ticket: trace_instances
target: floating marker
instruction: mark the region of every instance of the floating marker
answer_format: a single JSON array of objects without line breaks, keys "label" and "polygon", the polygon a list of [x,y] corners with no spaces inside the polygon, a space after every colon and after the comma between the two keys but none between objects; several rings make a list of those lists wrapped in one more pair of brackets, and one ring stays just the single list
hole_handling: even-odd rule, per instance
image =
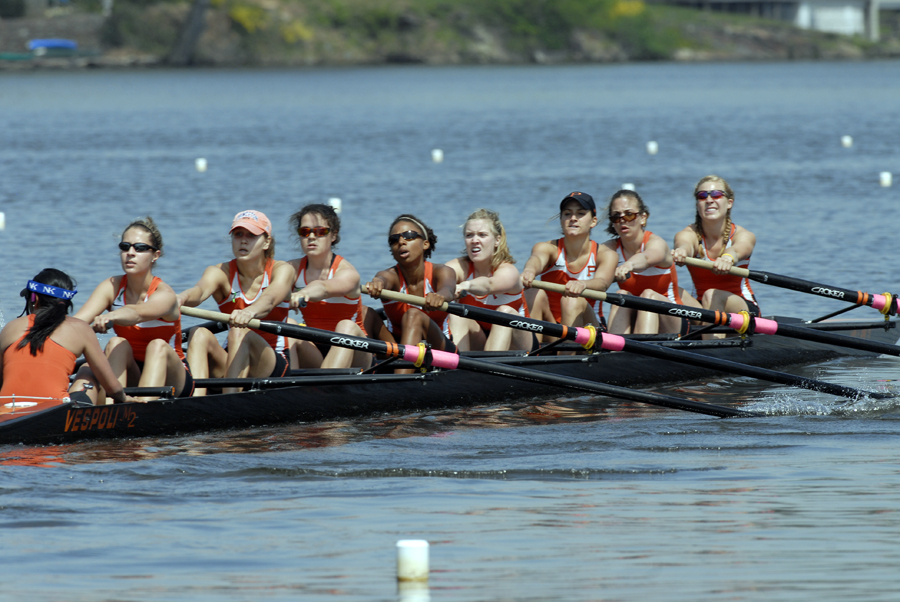
[{"label": "floating marker", "polygon": [[881,186],[886,188],[892,186],[892,173],[885,171],[880,173],[880,182]]},{"label": "floating marker", "polygon": [[0,231],[5,230],[5,214],[4,212],[0,212]]},{"label": "floating marker", "polygon": [[649,141],[647,144],[647,153],[651,155],[653,155],[657,154],[658,150],[658,143],[655,141]]},{"label": "floating marker", "polygon": [[424,540],[401,540],[396,543],[397,549],[397,577],[398,581],[427,581],[429,574],[429,543]]},{"label": "floating marker", "polygon": [[433,149],[431,152],[432,159],[434,163],[441,163],[444,157],[442,149]]},{"label": "floating marker", "polygon": [[636,186],[632,183],[624,183],[621,185],[621,189],[626,190],[634,191]]},{"label": "floating marker", "polygon": [[340,214],[342,209],[342,200],[337,197],[332,197],[328,199],[327,204],[334,209],[337,214]]},{"label": "floating marker", "polygon": [[852,137],[848,135],[844,135],[841,139],[841,143],[843,147],[848,148],[852,147],[853,143],[853,141]]},{"label": "floating marker", "polygon": [[197,171],[202,173],[207,170],[207,160],[204,158],[197,158],[195,161],[195,166]]}]

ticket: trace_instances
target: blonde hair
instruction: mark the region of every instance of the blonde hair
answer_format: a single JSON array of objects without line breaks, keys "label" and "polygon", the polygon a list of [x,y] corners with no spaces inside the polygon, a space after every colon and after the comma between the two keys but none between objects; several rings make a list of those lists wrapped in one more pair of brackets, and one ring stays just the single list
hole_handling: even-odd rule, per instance
[{"label": "blonde hair", "polygon": [[[492,270],[496,270],[501,264],[506,263],[515,264],[515,260],[508,247],[506,233],[501,221],[500,222],[499,213],[483,208],[481,208],[470,214],[462,228],[471,221],[476,220],[484,220],[489,224],[491,232],[498,240],[498,244],[492,256]],[[467,255],[466,249],[462,250],[463,255]]]},{"label": "blonde hair", "polygon": [[[711,182],[716,182],[720,183],[727,199],[734,200],[734,192],[726,181],[722,178],[716,175],[707,175],[699,180],[694,189],[694,198],[696,206],[696,195],[701,185]],[[703,247],[703,239],[702,218],[697,208],[693,226],[696,232],[698,239],[698,243]],[[730,214],[732,209],[729,207],[726,213],[726,218],[722,235],[727,241],[731,228],[732,223]],[[721,246],[719,257],[726,251],[727,242]]]}]

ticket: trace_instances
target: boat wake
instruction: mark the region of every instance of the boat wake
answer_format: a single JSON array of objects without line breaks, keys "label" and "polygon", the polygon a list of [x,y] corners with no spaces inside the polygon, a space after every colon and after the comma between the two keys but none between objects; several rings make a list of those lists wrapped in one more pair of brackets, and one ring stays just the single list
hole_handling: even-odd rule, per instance
[{"label": "boat wake", "polygon": [[778,394],[746,405],[742,408],[768,416],[832,416],[848,418],[858,418],[869,419],[896,412],[900,407],[900,397],[888,399],[876,399],[869,397],[863,397],[857,400],[843,401],[836,398],[822,399],[803,399],[787,394]]}]

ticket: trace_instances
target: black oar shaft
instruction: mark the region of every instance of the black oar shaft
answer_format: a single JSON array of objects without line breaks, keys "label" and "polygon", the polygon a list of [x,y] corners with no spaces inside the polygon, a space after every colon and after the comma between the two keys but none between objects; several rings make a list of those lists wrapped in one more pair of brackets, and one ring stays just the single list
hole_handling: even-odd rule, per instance
[{"label": "black oar shaft", "polygon": [[[730,275],[748,278],[757,282],[805,293],[839,300],[859,305],[867,305],[888,313],[897,313],[896,307],[884,309],[885,304],[892,301],[884,295],[874,294],[805,280],[764,271],[752,270],[745,268],[733,267],[730,271]],[[685,258],[686,264],[711,270],[713,263],[704,260],[693,258]]]},{"label": "black oar shaft", "polygon": [[[617,335],[602,334],[600,342],[593,346],[614,350],[620,349],[629,352],[686,364],[702,366],[724,372],[766,380],[773,382],[855,399],[864,396],[870,396],[876,398],[888,398],[892,396],[847,387],[718,358],[712,358],[699,354],[626,339]],[[530,319],[474,306],[456,303],[445,303],[442,309],[453,314],[498,325],[541,332],[561,338],[583,342],[591,336],[583,329],[566,327],[562,325]],[[424,300],[420,297],[390,292],[390,299],[421,305]]]},{"label": "black oar shaft", "polygon": [[[720,417],[745,417],[758,415],[750,412],[727,407],[685,400],[677,397],[637,391],[621,387],[561,376],[535,370],[461,357],[455,354],[418,347],[347,335],[281,322],[251,320],[248,326],[262,331],[328,345],[334,345],[367,352],[382,354],[390,357],[399,356],[418,365],[431,365],[448,369],[463,368],[468,370],[526,380],[575,390],[591,392],[654,405]],[[183,314],[201,318],[227,321],[227,314],[192,308],[182,307]]]},{"label": "black oar shaft", "polygon": [[[632,295],[625,295],[586,290],[582,296],[606,301],[613,304],[661,314],[677,316],[730,327],[740,332],[746,324],[744,315],[693,307],[689,307]],[[781,324],[773,320],[750,317],[750,327],[746,332],[765,334],[775,334],[838,346],[853,348],[874,353],[900,356],[900,346],[832,333],[826,333],[803,327]],[[557,292],[561,286],[554,283],[535,281],[533,287]]]}]

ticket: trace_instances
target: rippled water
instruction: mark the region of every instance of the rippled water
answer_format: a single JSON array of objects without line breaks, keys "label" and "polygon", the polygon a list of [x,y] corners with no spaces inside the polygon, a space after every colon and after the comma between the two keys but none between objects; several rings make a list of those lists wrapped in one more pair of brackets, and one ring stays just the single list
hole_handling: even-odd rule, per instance
[{"label": "rippled water", "polygon": [[[681,385],[663,392],[754,409],[768,415],[754,420],[723,420],[579,396],[411,415],[63,446],[0,448],[0,527],[4,532],[0,600],[210,600],[293,599],[602,600],[895,599],[898,588],[898,406],[893,400],[853,402],[736,377]],[[457,224],[480,205],[500,210],[521,265],[535,241],[553,237],[557,201],[575,188],[605,199],[625,182],[633,182],[652,209],[650,228],[669,239],[692,218],[691,187],[706,172],[724,175],[738,194],[733,217],[759,237],[752,267],[872,292],[898,289],[892,252],[900,187],[879,188],[879,171],[900,172],[900,62],[405,69],[296,71],[178,71],[0,74],[0,197],[7,227],[0,234],[0,307],[6,320],[20,312],[19,288],[38,270],[51,264],[75,275],[84,294],[117,269],[116,236],[130,218],[149,213],[160,223],[167,247],[159,274],[178,290],[193,284],[206,265],[228,258],[227,230],[235,211],[254,206],[274,219],[279,258],[297,256],[285,219],[303,204],[339,196],[344,206],[341,250],[367,278],[391,262],[383,237],[394,214],[410,210],[435,227],[440,239],[435,259],[445,262],[462,247]],[[895,391],[898,359],[842,360],[801,370],[803,374],[870,390]],[[393,543],[408,536],[431,541],[431,589],[417,596],[397,594]],[[765,313],[813,317],[839,308],[833,301],[756,285]],[[432,148],[444,149],[444,164],[431,163]],[[208,158],[206,174],[193,169],[196,157]],[[646,155],[648,140],[659,142],[659,155]],[[842,134],[855,137],[850,149],[840,146]]]}]

